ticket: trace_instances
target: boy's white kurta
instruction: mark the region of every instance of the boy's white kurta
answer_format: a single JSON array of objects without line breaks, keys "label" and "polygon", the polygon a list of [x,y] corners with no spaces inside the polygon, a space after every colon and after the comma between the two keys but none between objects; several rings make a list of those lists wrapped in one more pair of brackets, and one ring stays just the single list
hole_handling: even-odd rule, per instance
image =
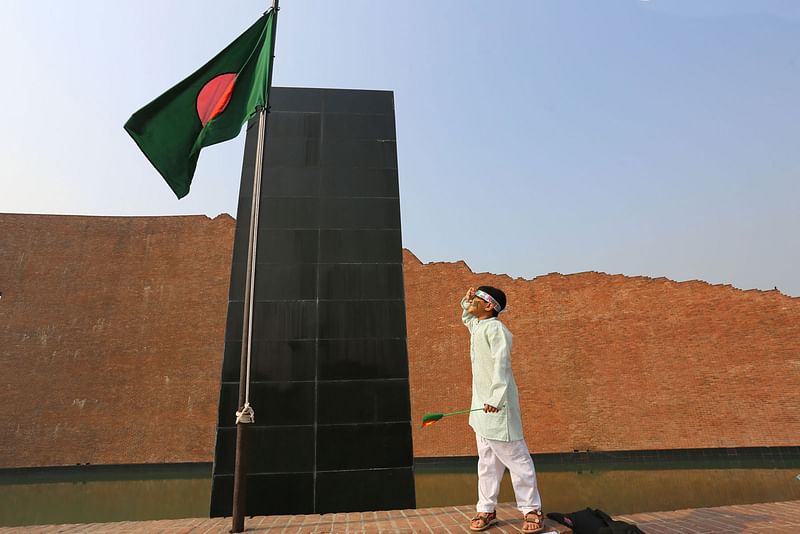
[{"label": "boy's white kurta", "polygon": [[517,387],[513,376],[511,364],[512,334],[504,324],[495,318],[480,320],[467,312],[469,301],[464,297],[461,302],[463,322],[471,334],[472,394],[472,409],[483,408],[484,403],[501,409],[498,413],[471,412],[469,420],[470,425],[478,435],[488,439],[502,441],[513,441],[523,439],[523,435]]}]

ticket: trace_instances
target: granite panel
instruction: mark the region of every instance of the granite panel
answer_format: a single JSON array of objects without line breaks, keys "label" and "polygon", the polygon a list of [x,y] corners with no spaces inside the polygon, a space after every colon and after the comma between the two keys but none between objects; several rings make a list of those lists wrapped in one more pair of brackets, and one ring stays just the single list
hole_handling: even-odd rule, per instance
[{"label": "granite panel", "polygon": [[[246,515],[253,515],[302,514],[314,509],[314,473],[292,473],[290,474],[263,474],[247,475],[246,480]],[[228,517],[232,515],[233,475],[217,475],[213,477],[210,517]]]},{"label": "granite panel", "polygon": [[320,183],[318,193],[324,197],[356,197],[399,198],[398,175],[397,169],[342,168],[319,168]]},{"label": "granite panel", "polygon": [[389,91],[355,91],[323,90],[324,112],[329,113],[377,114],[389,114],[394,115],[394,104],[393,93]]},{"label": "granite panel", "polygon": [[[320,199],[312,197],[292,197],[280,198],[262,197],[260,209],[260,224],[259,229],[263,228],[268,229],[274,228],[281,229],[315,229],[319,227],[320,207]],[[279,254],[280,250],[274,252]]]},{"label": "granite panel", "polygon": [[[317,227],[304,228],[291,228],[284,225],[277,225],[270,227],[263,225],[258,229],[256,258],[259,263],[293,263],[316,262],[318,258],[319,234]],[[234,267],[246,264],[248,257],[248,247],[249,233],[247,228],[241,228],[237,225],[235,233],[234,253],[232,263]],[[235,274],[243,273],[246,268],[242,266]],[[273,213],[269,218],[273,220],[277,217]],[[231,287],[238,280],[232,278]],[[261,217],[262,221],[268,217]]]},{"label": "granite panel", "polygon": [[400,229],[400,209],[397,199],[367,198],[325,198],[320,200],[319,211],[319,228],[372,229]]},{"label": "granite panel", "polygon": [[320,425],[333,424],[396,422],[410,422],[410,405],[408,381],[403,379],[391,380],[354,380],[330,382],[319,382],[317,388],[317,420]]},{"label": "granite panel", "polygon": [[320,230],[319,237],[319,262],[327,263],[402,263],[402,251],[400,230],[391,230],[341,229],[329,230]]},{"label": "granite panel", "polygon": [[[317,328],[317,303],[312,300],[296,301],[254,301],[253,309],[252,339],[290,340],[297,339],[312,339],[316,336]],[[244,306],[243,301],[229,301],[226,331],[226,341],[240,341],[242,337]]]},{"label": "granite panel", "polygon": [[[262,197],[313,197],[319,195],[319,186],[321,179],[321,168],[311,166],[307,167],[268,167],[264,169],[261,189]],[[250,204],[247,203],[247,213],[249,214]],[[252,197],[247,198],[249,203]]]},{"label": "granite panel", "polygon": [[317,295],[317,264],[262,264],[258,266],[256,273],[254,294],[257,301],[279,300],[304,300],[315,299]]},{"label": "granite panel", "polygon": [[318,380],[324,380],[406,378],[408,378],[408,361],[406,341],[403,337],[395,339],[355,339],[319,340],[317,357],[318,365]]},{"label": "granite panel", "polygon": [[405,320],[405,309],[403,300],[385,301],[375,301],[358,300],[354,301],[319,301],[319,339],[326,339],[393,338],[402,338],[406,337]]},{"label": "granite panel", "polygon": [[366,114],[326,112],[323,116],[322,122],[323,126],[322,130],[326,138],[341,138],[387,140],[396,140],[394,116],[387,114]]},{"label": "granite panel", "polygon": [[317,112],[309,112],[283,111],[272,109],[268,115],[268,119],[266,131],[267,147],[271,146],[271,142],[275,139],[296,138],[314,138],[319,139],[321,135],[321,113]]},{"label": "granite panel", "polygon": [[303,301],[258,301],[254,303],[253,326],[253,339],[287,340],[300,339],[312,339],[316,336],[317,328],[317,303],[311,299]]},{"label": "granite panel", "polygon": [[[246,457],[248,458],[247,470],[249,474],[265,474],[314,472],[314,427],[310,426],[272,427],[251,426],[248,430]],[[237,428],[233,427],[219,429],[218,433],[215,454],[215,472],[223,476],[233,474]],[[270,417],[265,412],[264,417]]]},{"label": "granite panel", "polygon": [[[251,382],[250,389],[250,402],[255,412],[255,422],[250,427],[312,425],[315,420],[315,386],[313,382]],[[224,381],[221,386],[219,415],[220,427],[235,427],[235,414],[238,409],[239,381],[233,383]]]},{"label": "granite panel", "polygon": [[318,138],[297,137],[291,138],[275,137],[268,140],[269,144],[265,146],[263,156],[264,160],[264,164],[267,168],[272,167],[286,167],[295,168],[312,167],[320,164],[320,156],[321,146]]},{"label": "granite panel", "polygon": [[318,295],[320,299],[331,300],[369,300],[378,299],[393,300],[404,299],[402,265],[394,263],[378,264],[368,264],[356,263],[354,264],[319,264]]},{"label": "granite panel", "polygon": [[317,471],[368,469],[372,469],[411,466],[413,460],[411,450],[411,430],[409,422],[399,423],[364,424],[344,425],[319,425],[317,431]]},{"label": "granite panel", "polygon": [[322,147],[321,153],[314,154],[318,157],[313,163],[326,167],[357,168],[397,169],[397,162],[396,141],[389,139],[360,139],[338,138],[326,142]]},{"label": "granite panel", "polygon": [[316,482],[316,513],[323,514],[333,512],[351,512],[369,510],[386,510],[415,508],[413,471],[411,467],[393,469],[334,472],[318,472]]},{"label": "granite panel", "polygon": [[[316,373],[317,341],[313,339],[303,340],[267,340],[257,339],[252,341],[251,358],[251,381],[307,381],[314,380]],[[225,382],[238,382],[241,357],[241,341],[228,341],[225,345],[222,379]]]},{"label": "granite panel", "polygon": [[319,230],[315,228],[309,229],[263,228],[258,231],[258,253],[257,257],[258,263],[314,263],[318,262],[319,238]]},{"label": "granite panel", "polygon": [[271,111],[310,112],[321,112],[323,104],[323,96],[327,89],[313,88],[298,88],[272,87],[269,96],[269,106]]}]

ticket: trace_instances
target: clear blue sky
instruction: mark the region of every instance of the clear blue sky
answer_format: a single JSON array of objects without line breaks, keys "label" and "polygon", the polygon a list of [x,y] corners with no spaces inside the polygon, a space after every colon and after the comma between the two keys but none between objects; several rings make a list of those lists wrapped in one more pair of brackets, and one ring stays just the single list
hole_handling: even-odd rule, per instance
[{"label": "clear blue sky", "polygon": [[[800,297],[800,0],[532,0],[511,2],[282,0],[278,28],[274,84],[288,86],[387,89],[395,92],[404,245],[425,262],[465,260],[473,269],[529,278],[550,272],[572,273],[590,270],[732,284],[740,288],[778,289]],[[1,43],[3,125],[0,129],[0,212],[110,215],[235,214],[244,136],[203,151],[190,195],[179,202],[121,128],[130,114],[204,63],[254,21],[267,8],[267,1],[29,0],[4,4]]]}]

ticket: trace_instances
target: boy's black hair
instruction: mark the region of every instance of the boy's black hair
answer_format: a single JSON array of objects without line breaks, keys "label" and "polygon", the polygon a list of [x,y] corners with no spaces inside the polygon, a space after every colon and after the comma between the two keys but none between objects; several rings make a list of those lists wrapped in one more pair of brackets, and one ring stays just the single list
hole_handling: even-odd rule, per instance
[{"label": "boy's black hair", "polygon": [[[504,292],[497,288],[490,286],[481,286],[476,289],[486,293],[493,297],[501,307],[501,310],[505,309],[507,302],[506,296]],[[492,311],[494,317],[498,316],[499,312],[493,308]]]}]

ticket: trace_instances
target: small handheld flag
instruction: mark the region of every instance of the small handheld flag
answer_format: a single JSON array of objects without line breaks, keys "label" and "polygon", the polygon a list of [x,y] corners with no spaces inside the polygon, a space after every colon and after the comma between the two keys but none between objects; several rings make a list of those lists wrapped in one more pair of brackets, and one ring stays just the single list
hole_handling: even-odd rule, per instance
[{"label": "small handheld flag", "polygon": [[420,429],[431,425],[445,417],[477,411],[481,410],[482,412],[483,408],[475,408],[477,409],[465,410],[445,414],[441,413],[437,413],[427,414],[423,416],[422,423]]}]

